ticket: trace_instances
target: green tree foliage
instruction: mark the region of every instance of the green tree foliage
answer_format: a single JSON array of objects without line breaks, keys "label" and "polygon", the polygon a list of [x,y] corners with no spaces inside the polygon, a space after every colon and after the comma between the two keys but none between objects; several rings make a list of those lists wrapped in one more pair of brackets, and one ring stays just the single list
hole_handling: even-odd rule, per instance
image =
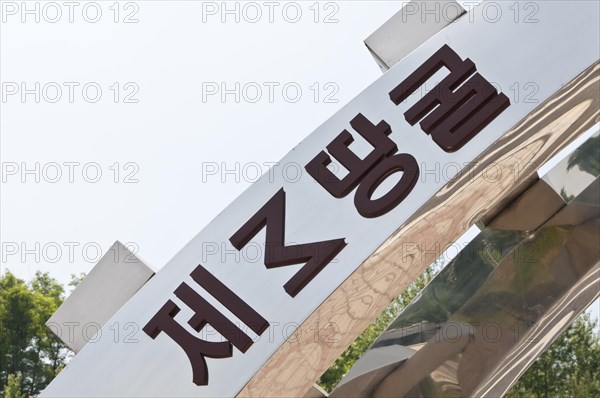
[{"label": "green tree foliage", "polygon": [[577,149],[574,152],[569,158],[568,163],[568,168],[569,170],[577,166],[580,170],[595,176],[600,174],[600,135],[589,139]]},{"label": "green tree foliage", "polygon": [[593,398],[600,397],[600,340],[594,332],[597,323],[590,320],[589,315],[583,314],[572,324],[526,372],[507,394],[506,398]]},{"label": "green tree foliage", "polygon": [[20,373],[16,375],[8,375],[8,380],[6,384],[6,388],[4,388],[4,398],[25,398],[25,394],[21,390],[21,384],[23,381],[23,377]]},{"label": "green tree foliage", "polygon": [[64,298],[64,288],[46,273],[37,273],[29,284],[7,272],[0,276],[0,396],[11,393],[11,397],[15,396],[15,385],[18,384],[21,392],[26,396],[35,396],[52,380],[64,365],[68,352],[63,343],[46,327],[45,323],[61,304]]},{"label": "green tree foliage", "polygon": [[[594,333],[597,323],[590,320],[589,315],[583,314],[572,324],[526,372],[507,394],[506,398],[600,398],[600,338]],[[386,309],[354,342],[319,379],[318,384],[330,393],[342,378],[377,338],[423,289],[435,274],[434,266],[412,283],[407,290],[390,304]]]},{"label": "green tree foliage", "polygon": [[354,341],[325,373],[321,377],[317,382],[323,388],[330,393],[333,389],[354,364],[388,326],[413,299],[425,286],[431,279],[434,273],[433,269],[431,266],[420,276],[397,298],[393,300],[379,317]]},{"label": "green tree foliage", "polygon": [[22,375],[18,374],[19,375],[9,375],[8,378],[7,384],[4,390],[3,398],[27,398],[21,390],[22,379]]},{"label": "green tree foliage", "polygon": [[[46,320],[53,314],[64,299],[64,288],[46,273],[37,273],[29,284],[9,273],[0,274],[0,398],[22,398],[35,396],[49,383],[64,366],[70,355],[68,350],[59,339],[55,337],[45,325]],[[529,369],[507,394],[507,398],[591,398],[600,397],[600,340],[595,333],[596,322],[592,322],[588,315],[581,315]],[[373,322],[320,378],[319,384],[328,391],[332,390],[352,366],[386,328],[429,282],[434,275],[436,267],[431,267],[403,292],[401,296],[391,302],[384,312]],[[74,275],[69,286],[74,288],[83,277]]]},{"label": "green tree foliage", "polygon": [[73,291],[85,278],[86,277],[86,273],[80,273],[79,275],[73,274],[71,274],[71,280],[68,284],[69,288],[70,286]]}]

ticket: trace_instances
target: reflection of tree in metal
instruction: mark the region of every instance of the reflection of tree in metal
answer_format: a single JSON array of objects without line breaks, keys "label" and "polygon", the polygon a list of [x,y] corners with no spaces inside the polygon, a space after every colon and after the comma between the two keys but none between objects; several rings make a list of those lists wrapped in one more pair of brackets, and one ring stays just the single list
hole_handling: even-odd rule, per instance
[{"label": "reflection of tree in metal", "polygon": [[[489,274],[507,254],[511,250],[515,247],[524,236],[524,232],[516,231],[493,231],[485,230],[479,235],[460,252],[421,293],[421,298],[410,304],[403,312],[390,326],[387,330],[399,329],[423,321],[437,323],[447,321],[450,315],[459,309],[465,302],[479,287]],[[386,345],[384,335],[374,345]]]},{"label": "reflection of tree in metal", "polygon": [[594,176],[598,176],[600,173],[600,135],[596,135],[588,140],[575,150],[573,154],[569,157],[568,164],[568,170],[570,170],[576,166],[582,171],[586,172]]},{"label": "reflection of tree in metal", "polygon": [[[378,339],[333,392],[331,396],[417,397],[430,396],[449,397],[502,395],[519,376],[552,341],[597,295],[600,249],[600,179],[596,179],[558,211],[549,209],[546,216],[538,224],[526,222],[540,227],[533,231],[487,228],[450,263],[399,316]],[[576,167],[587,174],[598,175],[598,136],[594,136],[568,159],[570,169]],[[539,217],[528,206],[516,208],[518,216],[524,218]]]},{"label": "reflection of tree in metal", "polygon": [[559,163],[544,179],[558,191],[565,202],[570,202],[584,186],[600,175],[600,133],[598,132],[576,149],[570,156]]}]

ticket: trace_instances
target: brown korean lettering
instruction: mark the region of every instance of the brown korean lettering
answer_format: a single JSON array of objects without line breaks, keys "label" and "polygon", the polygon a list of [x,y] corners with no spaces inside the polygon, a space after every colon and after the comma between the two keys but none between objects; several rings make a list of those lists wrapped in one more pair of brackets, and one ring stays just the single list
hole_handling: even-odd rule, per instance
[{"label": "brown korean lettering", "polygon": [[494,87],[476,71],[475,64],[468,58],[463,61],[448,45],[445,45],[388,94],[390,99],[397,105],[404,101],[436,73],[445,66],[450,72],[436,87],[425,95],[410,108],[404,115],[409,124],[414,125],[421,120],[420,127],[425,133],[430,135],[436,144],[446,152],[455,152],[467,143],[510,105],[508,97],[502,93],[498,94]]},{"label": "brown korean lettering", "polygon": [[325,268],[346,245],[344,238],[303,244],[285,245],[285,221],[286,193],[282,188],[260,209],[230,238],[230,242],[237,250],[241,250],[255,236],[264,228],[266,228],[266,235],[264,263],[268,269],[303,263],[305,264],[284,286],[284,290],[292,297],[296,296],[315,276]]},{"label": "brown korean lettering", "polygon": [[[205,357],[214,358],[227,358],[233,355],[232,345],[244,354],[253,344],[252,339],[186,283],[182,283],[173,293],[194,312],[193,316],[189,319],[188,323],[196,332],[200,332],[208,323],[227,340],[220,342],[207,341],[195,336],[184,328],[174,317],[182,310],[172,300],[168,300],[145,326],[142,330],[154,340],[162,332],[169,336],[173,341],[183,349],[192,367],[192,382],[197,385],[208,385],[209,375]],[[252,330],[260,336],[269,326],[267,321],[205,269],[200,264],[191,274],[193,279],[234,314]]]},{"label": "brown korean lettering", "polygon": [[379,163],[382,159],[395,153],[398,149],[395,143],[388,136],[391,132],[390,126],[384,120],[375,126],[360,113],[350,122],[352,127],[375,148],[362,160],[353,152],[348,147],[355,140],[348,131],[344,130],[326,147],[328,152],[343,166],[350,172],[340,181],[327,167],[332,161],[330,157],[325,151],[321,151],[305,168],[312,177],[335,198],[342,198],[349,194],[359,183],[366,173]]}]

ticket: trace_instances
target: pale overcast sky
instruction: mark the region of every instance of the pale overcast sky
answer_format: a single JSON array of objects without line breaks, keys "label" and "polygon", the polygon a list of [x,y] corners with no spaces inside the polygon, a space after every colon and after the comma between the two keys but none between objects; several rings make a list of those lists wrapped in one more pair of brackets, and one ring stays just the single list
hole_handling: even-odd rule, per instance
[{"label": "pale overcast sky", "polygon": [[[312,2],[301,2],[301,20],[293,24],[295,8],[274,7],[272,24],[265,7],[260,22],[250,23],[256,14],[249,8],[236,24],[235,17],[191,1],[168,2],[148,1],[120,7],[117,24],[111,2],[100,2],[102,15],[98,23],[87,22],[81,9],[74,9],[72,24],[66,8],[59,23],[34,22],[34,16],[6,15],[1,28],[1,80],[35,89],[35,82],[40,82],[40,103],[36,103],[35,94],[7,96],[2,104],[0,156],[4,165],[1,204],[1,238],[5,248],[1,264],[22,278],[30,279],[37,270],[48,271],[62,282],[68,281],[70,274],[89,271],[96,261],[98,249],[107,250],[115,240],[133,243],[142,259],[157,270],[243,190],[261,174],[336,111],[381,75],[379,70],[362,41],[400,8],[394,1],[323,3],[316,10]],[[234,89],[239,81],[239,104],[233,94],[228,94],[223,104],[220,94],[203,96],[202,91]],[[63,96],[54,104],[57,89],[53,82],[59,85]],[[86,9],[88,19],[95,18],[93,7]],[[99,100],[94,103],[98,86],[103,91]],[[24,169],[34,170],[38,162],[40,171],[27,174]],[[46,18],[56,17],[48,8]],[[94,183],[98,169],[103,175]],[[138,23],[123,23],[126,17]],[[63,174],[56,183],[57,169]],[[256,101],[258,87],[263,95]]]},{"label": "pale overcast sky", "polygon": [[[299,7],[278,3],[272,9],[259,2],[260,8],[242,7],[237,15],[225,12],[220,2],[169,1],[105,2],[81,2],[72,8],[40,5],[38,22],[35,13],[22,12],[21,3],[3,1],[0,31],[0,80],[4,83],[0,117],[2,176],[0,195],[2,257],[0,266],[29,281],[37,270],[46,271],[65,284],[73,273],[88,272],[115,240],[128,243],[147,264],[157,270],[261,174],[335,112],[382,74],[364,45],[363,40],[402,7],[399,1],[298,2]],[[231,90],[222,99],[222,89]]]}]

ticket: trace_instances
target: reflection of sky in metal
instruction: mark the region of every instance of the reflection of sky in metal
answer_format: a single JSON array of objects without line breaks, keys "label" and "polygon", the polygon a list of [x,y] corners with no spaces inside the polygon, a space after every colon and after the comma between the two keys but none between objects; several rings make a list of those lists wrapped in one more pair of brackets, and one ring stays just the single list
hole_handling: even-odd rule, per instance
[{"label": "reflection of sky in metal", "polygon": [[[592,137],[598,137],[600,134],[600,122],[581,135],[538,169],[539,176],[547,182],[560,194],[561,187],[568,193],[580,192],[586,187],[594,181],[595,177],[588,173],[582,171],[577,167],[573,167],[569,171],[567,165],[570,157],[576,149]],[[458,255],[459,251],[466,247],[481,231],[476,225],[473,225],[446,250],[435,262],[436,271],[441,271]],[[600,300],[598,300],[590,306],[586,312],[594,319],[600,323]],[[596,324],[595,332],[600,336],[600,325]],[[563,185],[561,181],[565,182]]]},{"label": "reflection of sky in metal", "polygon": [[[598,258],[598,205],[584,205],[580,199],[598,194],[598,179],[589,189],[550,218],[546,224],[534,232],[494,230],[487,228],[473,241],[471,246],[439,274],[418,298],[388,328],[340,384],[331,396],[389,396],[393,390],[399,396],[415,397],[428,396],[480,396],[483,390],[489,397],[501,394],[535,359],[556,336],[597,293],[598,272],[591,270]],[[488,325],[493,325],[497,338],[484,339],[483,334]],[[497,245],[498,253],[487,253],[485,241]],[[397,350],[402,345],[406,350]]]},{"label": "reflection of sky in metal", "polygon": [[[579,192],[593,182],[596,177],[582,171],[577,166],[569,170],[567,166],[570,155],[580,146],[590,138],[600,136],[600,122],[575,139],[572,143],[568,145],[547,162],[538,169],[539,176],[547,182],[560,193],[560,188],[564,187],[566,192]],[[481,230],[475,226],[472,226],[436,261],[437,266],[443,269],[458,253],[456,248],[463,248],[476,237]],[[600,300],[598,300],[590,306],[586,312],[594,319],[600,323]],[[596,324],[595,332],[600,336],[600,324]],[[566,181],[561,185],[560,181]]]},{"label": "reflection of sky in metal", "polygon": [[450,246],[449,246],[435,262],[435,265],[438,271],[446,267],[446,265],[456,257],[462,249],[466,247],[481,231],[476,225],[473,225]]},{"label": "reflection of sky in metal", "polygon": [[586,141],[593,136],[600,134],[600,123],[598,123],[592,127],[575,139],[575,140],[560,151],[552,158],[538,169],[538,174],[543,177],[551,170],[561,162],[566,159],[576,149]]},{"label": "reflection of sky in metal", "polygon": [[[540,174],[543,178],[522,194],[517,205],[511,205],[482,230],[472,228],[458,240],[465,249],[457,255],[451,252],[458,242],[441,256],[433,266],[443,268],[434,279],[390,325],[346,375],[331,396],[388,396],[392,393],[405,397],[502,394],[543,351],[565,326],[598,295],[599,190],[600,186],[599,125],[596,125],[551,161],[552,167],[546,165]],[[490,342],[478,335],[490,324],[495,324],[500,332],[498,341]],[[533,212],[528,197],[548,204]],[[552,189],[564,199],[556,198]]]},{"label": "reflection of sky in metal", "polygon": [[[582,172],[578,167],[567,170],[567,167],[561,167],[568,162],[569,156],[582,144],[592,137],[596,137],[600,135],[600,123],[598,123],[576,139],[546,163],[539,168],[538,173],[543,178],[555,189],[558,187],[558,193],[560,193],[560,183],[557,181],[566,181],[564,187],[567,192],[579,191],[584,187],[583,184],[589,185],[593,181],[594,177],[587,173]],[[596,300],[587,310],[591,317],[600,323],[600,300]],[[595,330],[600,337],[600,325],[597,324]]]},{"label": "reflection of sky in metal", "polygon": [[[575,167],[569,167],[569,163],[572,162],[572,158],[575,150],[570,148],[566,148],[572,151],[565,151],[565,155],[563,158],[563,152],[553,158],[551,163],[558,162],[549,170],[543,169],[544,174],[540,173],[540,176],[559,194],[563,192],[570,196],[575,196],[589,185],[598,175],[595,173],[593,174],[583,169],[578,165],[572,165]],[[579,138],[584,138],[589,134],[593,135],[583,144],[596,146],[597,139],[600,135],[600,122],[587,131],[585,135]]]}]

